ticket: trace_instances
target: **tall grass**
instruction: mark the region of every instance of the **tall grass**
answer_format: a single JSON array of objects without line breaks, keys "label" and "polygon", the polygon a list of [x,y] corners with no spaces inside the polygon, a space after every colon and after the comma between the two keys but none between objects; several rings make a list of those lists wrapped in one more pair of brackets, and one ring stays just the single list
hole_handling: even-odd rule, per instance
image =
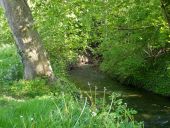
[{"label": "tall grass", "polygon": [[99,108],[94,110],[88,103],[86,98],[76,103],[75,99],[68,94],[62,93],[58,93],[57,96],[45,96],[37,97],[33,99],[21,100],[17,100],[10,97],[2,97],[0,101],[0,127],[5,128],[138,128],[142,127],[142,123],[139,123],[134,120],[132,115],[134,111],[127,109],[125,105],[119,100],[114,99],[114,102],[110,102],[113,103],[104,109],[100,109],[100,103],[95,105],[99,107]]}]

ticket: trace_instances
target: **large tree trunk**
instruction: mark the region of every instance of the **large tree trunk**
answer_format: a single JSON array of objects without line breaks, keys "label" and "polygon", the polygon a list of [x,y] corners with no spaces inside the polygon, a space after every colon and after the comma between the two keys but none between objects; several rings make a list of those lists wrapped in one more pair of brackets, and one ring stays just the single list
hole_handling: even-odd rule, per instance
[{"label": "large tree trunk", "polygon": [[166,19],[170,27],[170,0],[161,0],[161,6],[164,13]]},{"label": "large tree trunk", "polygon": [[54,78],[53,69],[52,71],[51,65],[48,59],[45,51],[42,46],[42,42],[41,41],[38,33],[35,28],[31,12],[26,0],[0,0],[1,5],[2,5],[5,10],[6,16],[7,18],[14,37],[15,38],[17,47],[21,56],[24,67],[24,78],[28,80],[33,79],[38,76],[45,76],[53,80]]}]

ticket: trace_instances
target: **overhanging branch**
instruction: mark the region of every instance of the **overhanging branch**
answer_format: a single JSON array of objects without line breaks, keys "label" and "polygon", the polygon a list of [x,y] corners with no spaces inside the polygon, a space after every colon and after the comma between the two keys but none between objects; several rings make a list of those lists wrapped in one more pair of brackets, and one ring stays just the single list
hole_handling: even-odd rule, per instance
[{"label": "overhanging branch", "polygon": [[138,30],[142,30],[152,28],[157,28],[163,26],[163,24],[160,24],[156,26],[153,25],[140,27],[133,28],[129,28],[117,27],[113,27],[114,29],[121,30],[133,31]]}]

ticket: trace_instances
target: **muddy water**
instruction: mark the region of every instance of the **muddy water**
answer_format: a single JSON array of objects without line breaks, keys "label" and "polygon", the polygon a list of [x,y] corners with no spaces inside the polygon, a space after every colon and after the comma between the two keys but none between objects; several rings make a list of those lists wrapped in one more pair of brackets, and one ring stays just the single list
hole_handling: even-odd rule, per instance
[{"label": "muddy water", "polygon": [[123,97],[124,102],[126,102],[128,106],[129,107],[133,108],[138,111],[138,113],[135,118],[140,121],[144,121],[145,127],[148,128],[170,128],[170,99],[148,92],[142,89],[136,89],[138,88],[124,86],[120,84],[114,80],[110,78],[105,74],[101,72],[100,72],[91,66],[89,65],[85,65],[70,71],[70,79],[74,82],[75,82],[78,87],[79,88],[83,91],[90,91],[88,83],[90,83],[90,86],[91,90],[95,90],[95,85],[98,89],[97,88],[98,95],[99,97],[103,95],[103,88],[106,87],[107,89],[107,93],[118,92],[122,94],[122,99]]}]

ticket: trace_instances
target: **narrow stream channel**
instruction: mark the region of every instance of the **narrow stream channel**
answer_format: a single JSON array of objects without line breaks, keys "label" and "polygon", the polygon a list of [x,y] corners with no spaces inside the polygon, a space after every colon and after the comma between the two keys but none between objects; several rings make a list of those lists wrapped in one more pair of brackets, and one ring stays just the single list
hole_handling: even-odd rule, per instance
[{"label": "narrow stream channel", "polygon": [[77,86],[79,88],[83,91],[88,91],[90,90],[88,84],[89,82],[93,91],[96,85],[98,91],[102,96],[103,94],[103,88],[106,87],[107,89],[107,93],[117,92],[121,92],[123,100],[127,103],[128,107],[133,108],[138,111],[138,113],[135,118],[140,121],[144,121],[145,127],[146,128],[170,128],[170,99],[160,96],[144,90],[143,89],[139,89],[132,87],[124,86],[122,85],[110,78],[105,74],[97,70],[91,66],[89,65],[85,65],[70,71],[70,78]]}]

